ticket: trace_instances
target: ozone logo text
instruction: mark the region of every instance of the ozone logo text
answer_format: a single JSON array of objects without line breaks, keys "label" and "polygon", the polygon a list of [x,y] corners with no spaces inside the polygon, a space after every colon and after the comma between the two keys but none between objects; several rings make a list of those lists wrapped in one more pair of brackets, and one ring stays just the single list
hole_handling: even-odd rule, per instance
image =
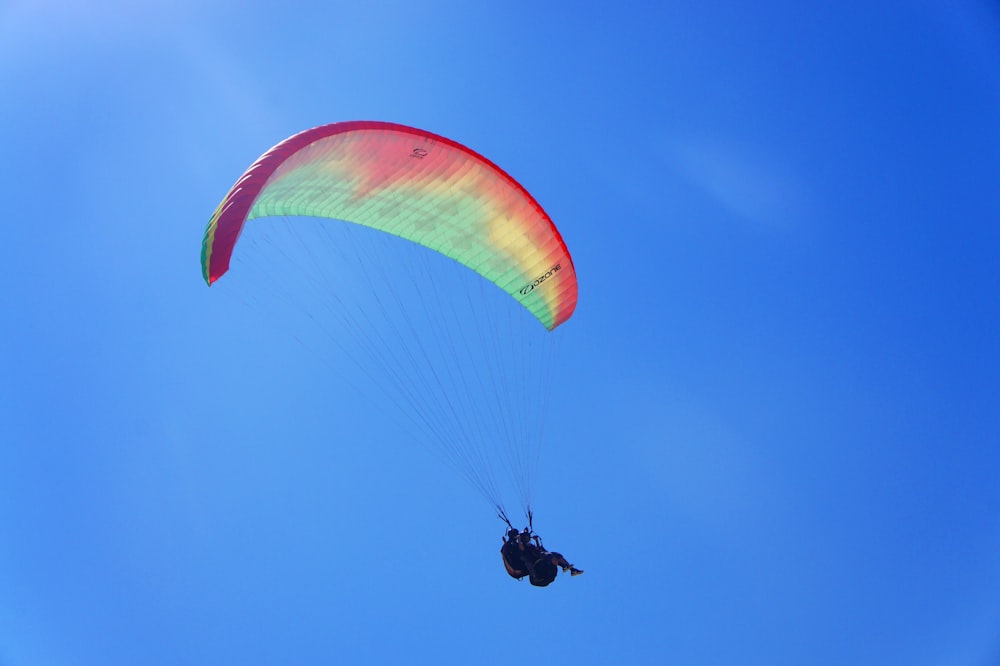
[{"label": "ozone logo text", "polygon": [[530,283],[521,288],[519,292],[522,296],[526,296],[542,283],[547,280],[560,270],[561,270],[561,264],[556,264],[546,272],[538,277]]}]

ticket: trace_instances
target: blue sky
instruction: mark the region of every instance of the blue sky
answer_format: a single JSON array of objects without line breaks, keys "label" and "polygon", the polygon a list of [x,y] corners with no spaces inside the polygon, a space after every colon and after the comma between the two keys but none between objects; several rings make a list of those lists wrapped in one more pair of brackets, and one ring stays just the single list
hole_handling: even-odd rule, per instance
[{"label": "blue sky", "polygon": [[[611,4],[357,3],[116,2],[108,0],[4,0],[0,6],[0,191],[5,205],[0,371],[0,664],[500,663],[513,646],[549,663],[748,664],[997,664],[1000,657],[1000,313],[995,256],[1000,237],[1000,11],[988,1],[826,3],[804,2]],[[540,533],[588,573],[539,590],[507,578],[497,556],[502,528],[475,492],[318,366],[313,355],[202,283],[197,259],[205,222],[234,179],[266,148],[304,127],[354,118],[395,121],[449,136],[490,157],[529,188],[561,228],[580,275],[580,308],[564,329],[535,501]]]}]

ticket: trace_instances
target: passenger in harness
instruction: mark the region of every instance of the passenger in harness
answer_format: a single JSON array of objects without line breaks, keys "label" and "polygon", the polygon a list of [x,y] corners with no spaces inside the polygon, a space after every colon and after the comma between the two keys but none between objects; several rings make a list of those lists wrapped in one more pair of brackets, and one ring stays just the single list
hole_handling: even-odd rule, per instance
[{"label": "passenger in harness", "polygon": [[505,568],[509,575],[519,580],[528,575],[531,585],[545,587],[555,580],[559,567],[575,576],[582,574],[583,570],[577,569],[565,559],[561,553],[547,551],[543,546],[540,538],[527,527],[520,533],[512,527],[503,539],[501,553]]}]

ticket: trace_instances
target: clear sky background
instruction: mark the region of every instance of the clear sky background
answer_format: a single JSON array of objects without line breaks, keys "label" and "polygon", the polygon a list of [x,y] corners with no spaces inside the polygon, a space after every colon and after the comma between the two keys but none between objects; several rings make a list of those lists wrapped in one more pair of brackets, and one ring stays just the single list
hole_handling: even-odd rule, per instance
[{"label": "clear sky background", "polygon": [[[1000,664],[1000,309],[1000,8],[984,1],[555,3],[4,0],[0,2],[0,229],[0,665],[501,663],[518,652],[540,663],[990,665]],[[471,487],[357,402],[303,350],[203,285],[198,262],[205,222],[236,177],[266,148],[308,126],[353,119],[389,120],[444,134],[488,156],[528,187],[560,227],[580,273],[580,308],[566,326],[535,503],[540,533],[588,573],[539,590],[505,576],[497,554],[502,527]]]}]

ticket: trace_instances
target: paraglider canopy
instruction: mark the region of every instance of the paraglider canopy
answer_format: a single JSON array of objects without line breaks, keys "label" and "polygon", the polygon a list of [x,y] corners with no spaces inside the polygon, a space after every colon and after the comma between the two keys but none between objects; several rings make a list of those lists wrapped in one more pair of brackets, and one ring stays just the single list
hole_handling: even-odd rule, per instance
[{"label": "paraglider canopy", "polygon": [[210,220],[203,242],[202,267],[205,280],[211,285],[227,271],[235,245],[248,219],[277,216],[305,216],[337,219],[378,229],[428,247],[470,268],[508,293],[551,331],[571,317],[577,303],[577,284],[573,263],[558,230],[536,200],[517,182],[489,160],[461,144],[432,133],[397,124],[373,121],[357,121],[323,125],[292,136],[265,153],[235,183]]}]

